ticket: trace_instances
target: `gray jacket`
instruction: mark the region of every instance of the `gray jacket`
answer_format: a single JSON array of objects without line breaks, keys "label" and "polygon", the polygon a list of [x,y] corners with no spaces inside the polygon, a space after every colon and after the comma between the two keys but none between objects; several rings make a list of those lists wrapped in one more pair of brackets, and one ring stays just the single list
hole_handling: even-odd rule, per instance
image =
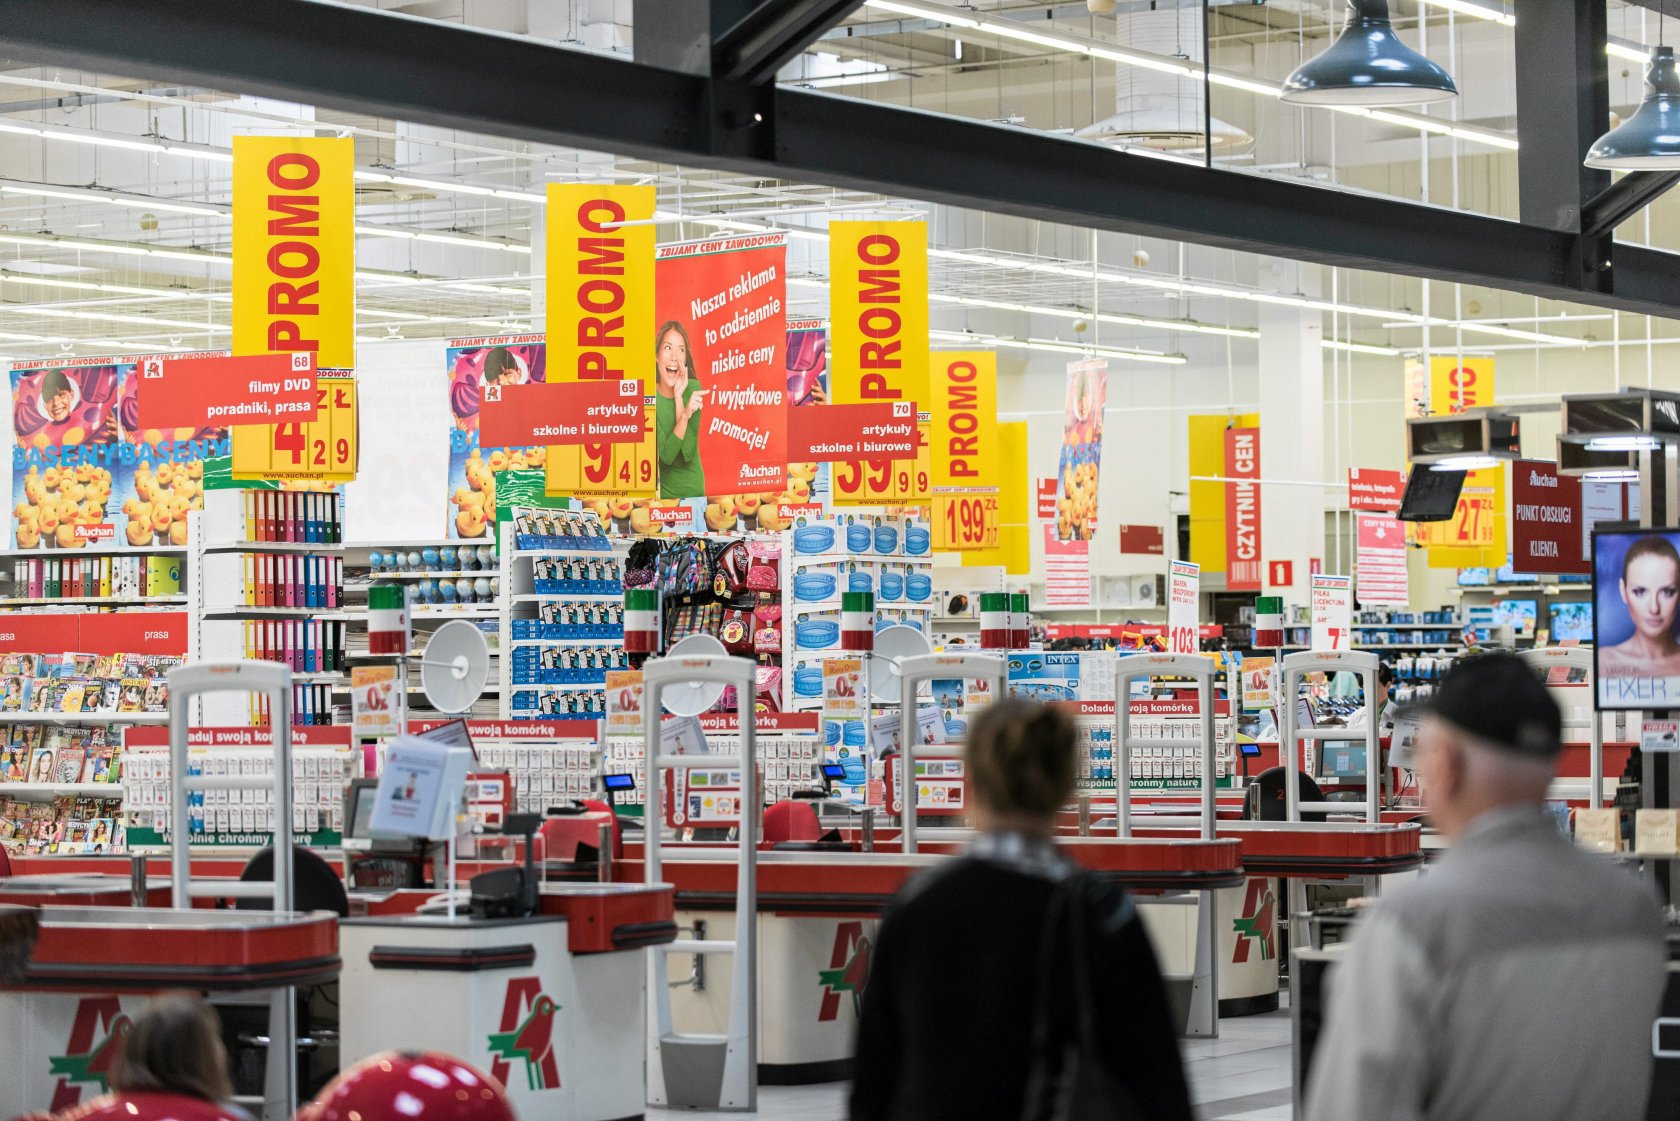
[{"label": "gray jacket", "polygon": [[1361,923],[1344,959],[1330,971],[1326,1022],[1314,1060],[1305,1115],[1308,1121],[1541,1121],[1590,1118],[1600,1121],[1632,1121],[1644,1117],[1652,1069],[1651,1030],[1666,980],[1662,914],[1652,892],[1626,869],[1577,849],[1537,809],[1510,807],[1483,815],[1424,879],[1386,896]]}]

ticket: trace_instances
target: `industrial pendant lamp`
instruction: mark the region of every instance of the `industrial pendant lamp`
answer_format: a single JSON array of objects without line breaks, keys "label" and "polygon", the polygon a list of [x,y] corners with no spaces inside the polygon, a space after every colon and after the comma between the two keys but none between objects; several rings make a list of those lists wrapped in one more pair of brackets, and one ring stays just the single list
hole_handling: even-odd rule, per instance
[{"label": "industrial pendant lamp", "polygon": [[1591,146],[1584,162],[1589,168],[1623,170],[1680,170],[1680,82],[1673,46],[1660,45],[1654,48],[1645,77],[1645,97],[1638,110],[1621,125],[1602,136]]},{"label": "industrial pendant lamp", "polygon": [[1349,20],[1335,44],[1297,69],[1284,82],[1281,100],[1295,104],[1374,107],[1424,104],[1454,97],[1458,91],[1450,75],[1441,67],[1407,46],[1392,28],[1387,0],[1349,0]]}]

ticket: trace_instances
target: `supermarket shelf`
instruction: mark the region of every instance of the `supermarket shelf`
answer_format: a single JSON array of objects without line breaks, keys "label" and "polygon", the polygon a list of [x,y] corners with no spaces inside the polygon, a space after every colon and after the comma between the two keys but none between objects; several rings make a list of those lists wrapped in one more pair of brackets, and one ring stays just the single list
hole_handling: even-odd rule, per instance
[{"label": "supermarket shelf", "polygon": [[565,600],[568,601],[581,600],[611,602],[620,602],[624,599],[622,593],[593,593],[552,592],[548,593],[528,593],[515,595],[509,598],[511,603],[533,603]]},{"label": "supermarket shelf", "polygon": [[335,543],[322,542],[312,543],[255,541],[208,544],[202,550],[205,554],[245,552],[290,553],[322,553],[335,554],[343,547]]},{"label": "supermarket shelf", "polygon": [[174,604],[183,605],[189,601],[186,595],[163,595],[148,597],[57,597],[0,598],[0,607],[45,606],[91,607]]},{"label": "supermarket shelf", "polygon": [[291,677],[292,684],[321,683],[342,681],[347,675],[344,671],[316,671],[314,672],[294,672]]},{"label": "supermarket shelf", "polygon": [[203,613],[204,619],[247,619],[276,617],[281,618],[316,619],[326,621],[344,621],[345,615],[335,609],[296,607],[271,607],[226,605],[207,608]]},{"label": "supermarket shelf", "polygon": [[416,570],[382,571],[373,573],[366,579],[358,577],[355,582],[346,584],[347,589],[365,590],[371,584],[392,580],[435,578],[447,578],[456,579],[464,577],[471,578],[500,576],[500,568],[493,569],[449,570],[436,569]]},{"label": "supermarket shelf", "polygon": [[[392,661],[400,658],[419,659],[423,657],[423,652],[419,650],[412,650],[402,654],[372,653],[368,651],[347,652],[344,656],[347,661]],[[490,657],[497,657],[503,652],[492,646],[489,651]]]},{"label": "supermarket shelf", "polygon": [[124,713],[120,712],[72,713],[10,713],[0,714],[0,725],[11,724],[51,724],[64,723],[87,724],[110,723],[141,724],[167,724],[169,719],[168,712]]},{"label": "supermarket shelf", "polygon": [[[481,696],[492,696],[500,694],[500,688],[494,683],[487,683],[481,692]],[[425,692],[422,686],[412,684],[406,687],[406,692],[411,695],[421,695]],[[347,694],[351,692],[351,687],[347,685],[334,686],[333,693],[338,694]]]},{"label": "supermarket shelf", "polygon": [[1353,629],[1413,630],[1429,630],[1452,629],[1461,627],[1465,624],[1462,620],[1451,623],[1417,624],[1363,623],[1352,623]]},{"label": "supermarket shelf", "polygon": [[[493,606],[476,607],[469,609],[445,607],[441,605],[410,605],[410,618],[416,621],[444,620],[457,618],[490,620],[499,618],[500,612]],[[335,613],[330,617],[336,620],[366,622],[368,613],[362,609]]]},{"label": "supermarket shelf", "polygon": [[0,783],[0,798],[9,797],[21,798],[67,796],[101,796],[119,801],[125,796],[122,783],[11,783]]},{"label": "supermarket shelf", "polygon": [[[1357,651],[1374,652],[1393,650],[1403,651],[1408,650],[1436,651],[1460,649],[1455,642],[1444,642],[1442,643],[1429,643],[1379,644],[1357,643],[1352,648]],[[1288,644],[1281,647],[1267,647],[1263,649],[1278,649],[1296,651],[1311,649],[1307,644]]]},{"label": "supermarket shelf", "polygon": [[612,638],[569,638],[547,639],[511,639],[508,644],[514,647],[556,645],[569,647],[574,646],[622,646],[624,641],[621,636]]},{"label": "supermarket shelf", "polygon": [[932,556],[918,556],[866,553],[827,553],[825,554],[801,554],[788,559],[792,567],[797,568],[837,562],[878,562],[901,563],[932,566],[933,562]]},{"label": "supermarket shelf", "polygon": [[346,550],[373,551],[385,551],[395,549],[409,550],[430,547],[448,547],[495,545],[494,539],[488,536],[470,539],[443,539],[361,542],[345,542],[340,547]]},{"label": "supermarket shelf", "polygon": [[[883,600],[877,596],[874,603],[875,612],[905,610],[921,612],[931,612],[937,609],[931,600],[911,601],[902,599],[889,601]],[[815,601],[792,601],[787,608],[796,613],[823,612],[838,612],[842,610],[842,600],[838,597]]]},{"label": "supermarket shelf", "polygon": [[1553,584],[1512,584],[1456,586],[1449,590],[1456,594],[1473,593],[1499,594],[1507,592],[1542,592],[1552,595],[1578,591],[1587,596],[1591,595],[1592,587],[1591,583]]},{"label": "supermarket shelf", "polygon": [[88,546],[75,548],[0,549],[0,557],[59,558],[98,555],[128,555],[149,554],[186,555],[190,549],[184,546]]},{"label": "supermarket shelf", "polygon": [[551,549],[519,549],[512,554],[517,558],[541,558],[574,557],[590,559],[614,558],[617,553],[610,545],[606,548],[595,549],[563,548],[559,547]]},{"label": "supermarket shelf", "polygon": [[930,620],[932,626],[954,626],[959,625],[979,627],[979,618],[971,616],[937,616]]}]

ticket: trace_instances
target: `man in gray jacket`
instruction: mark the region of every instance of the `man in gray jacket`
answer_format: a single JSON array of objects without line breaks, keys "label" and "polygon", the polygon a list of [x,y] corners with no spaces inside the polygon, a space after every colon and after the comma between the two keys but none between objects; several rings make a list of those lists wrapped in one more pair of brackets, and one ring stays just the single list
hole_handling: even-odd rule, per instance
[{"label": "man in gray jacket", "polygon": [[1651,1031],[1666,977],[1662,914],[1652,891],[1626,868],[1578,849],[1560,833],[1542,807],[1561,749],[1561,713],[1533,670],[1508,653],[1462,659],[1444,678],[1422,717],[1416,760],[1433,825],[1453,843],[1449,854],[1418,882],[1386,895],[1360,923],[1345,957],[1331,970],[1326,1021],[1312,1065],[1306,1115],[1309,1121],[1541,1121],[1588,1118],[1603,1121],[1636,1121],[1645,1115],[1652,1068]]}]

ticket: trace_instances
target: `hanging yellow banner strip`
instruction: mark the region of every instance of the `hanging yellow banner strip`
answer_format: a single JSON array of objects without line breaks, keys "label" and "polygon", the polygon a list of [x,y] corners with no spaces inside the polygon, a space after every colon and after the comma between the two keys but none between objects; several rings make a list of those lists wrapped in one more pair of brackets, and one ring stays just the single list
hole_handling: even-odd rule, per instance
[{"label": "hanging yellow banner strip", "polygon": [[[637,379],[647,395],[655,351],[654,284],[656,188],[652,185],[548,184],[546,250],[547,365],[557,382]],[[545,490],[552,495],[613,495],[625,498],[652,497],[658,488],[652,397],[646,401],[647,419],[641,443],[579,445],[549,448],[545,460]]]},{"label": "hanging yellow banner strip", "polygon": [[935,551],[982,551],[996,549],[1001,513],[997,498],[1002,466],[998,436],[996,358],[993,352],[937,352],[933,355],[930,382],[931,496]]},{"label": "hanging yellow banner strip", "polygon": [[237,356],[276,353],[314,352],[318,368],[354,367],[354,141],[348,137],[234,136],[233,141],[232,288],[232,352]]},{"label": "hanging yellow banner strip", "polygon": [[[1419,537],[1427,546],[1427,565],[1436,568],[1485,567],[1498,568],[1505,564],[1509,538],[1504,466],[1468,472],[1454,516],[1449,522],[1419,523]],[[1434,416],[1493,406],[1495,393],[1495,364],[1493,358],[1465,358],[1457,356],[1436,356],[1429,361],[1430,411]]]},{"label": "hanging yellow banner strip", "polygon": [[960,555],[964,566],[1002,565],[1008,575],[1028,575],[1031,567],[1031,498],[1027,459],[1027,421],[1015,421],[997,425],[1002,482],[999,493],[997,545],[993,549],[964,551]]}]

